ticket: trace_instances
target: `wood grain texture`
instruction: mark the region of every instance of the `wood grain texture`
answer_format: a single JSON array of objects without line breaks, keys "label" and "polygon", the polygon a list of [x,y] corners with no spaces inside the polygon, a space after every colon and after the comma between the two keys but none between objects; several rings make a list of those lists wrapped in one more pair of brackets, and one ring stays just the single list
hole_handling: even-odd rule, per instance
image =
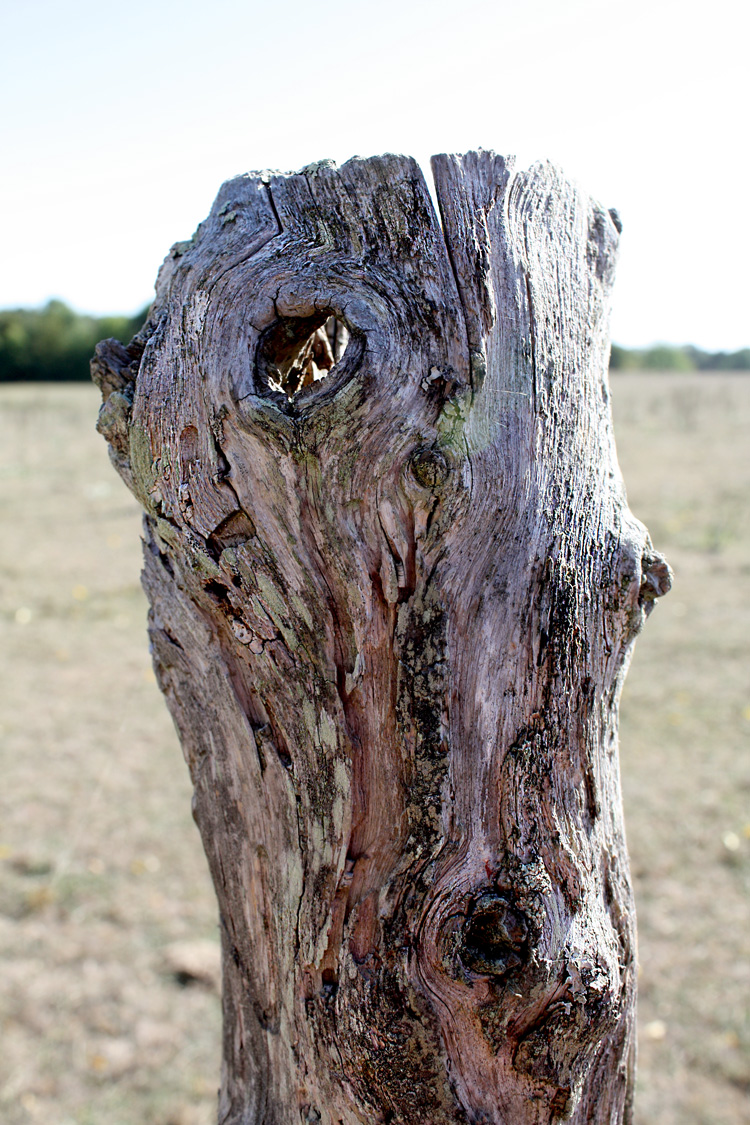
[{"label": "wood grain texture", "polygon": [[[615,455],[607,390],[608,304],[619,233],[612,217],[546,164],[516,174],[504,158],[480,152],[433,158],[442,228],[416,162],[399,155],[312,166],[297,174],[244,176],[224,184],[208,220],[164,262],[149,322],[127,349],[108,340],[92,365],[105,399],[99,423],[116,466],[145,507],[145,568],[155,668],[178,729],[195,788],[194,807],[219,900],[224,962],[224,1059],[219,1111],[220,1125],[493,1123],[624,1122],[632,1118],[635,940],[617,765],[617,704],[633,641],[654,601],[670,586],[668,568],[628,509]],[[290,396],[273,374],[331,318],[349,332],[347,349],[329,373]]]}]

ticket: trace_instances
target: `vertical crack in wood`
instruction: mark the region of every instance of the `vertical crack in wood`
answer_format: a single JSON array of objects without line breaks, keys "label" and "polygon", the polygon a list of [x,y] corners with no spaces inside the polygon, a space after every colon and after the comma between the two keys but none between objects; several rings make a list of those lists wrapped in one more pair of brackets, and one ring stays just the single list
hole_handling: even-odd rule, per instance
[{"label": "vertical crack in wood", "polygon": [[527,273],[525,277],[526,296],[527,296],[530,333],[529,339],[530,345],[531,379],[531,391],[532,411],[535,416],[537,413],[537,381],[536,344],[536,328],[534,314],[534,310],[530,280]]}]

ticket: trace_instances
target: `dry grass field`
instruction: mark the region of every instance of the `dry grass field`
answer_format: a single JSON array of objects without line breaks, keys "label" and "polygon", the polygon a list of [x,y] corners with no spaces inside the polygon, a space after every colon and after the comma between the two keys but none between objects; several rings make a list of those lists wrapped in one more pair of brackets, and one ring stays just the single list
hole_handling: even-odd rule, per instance
[{"label": "dry grass field", "polygon": [[[182,942],[206,958],[217,938],[213,898],[191,810],[187,771],[151,673],[145,633],[145,602],[139,586],[139,512],[109,464],[103,441],[93,432],[98,398],[92,387],[74,385],[0,387],[0,577],[0,615],[2,675],[0,831],[0,1121],[10,1125],[210,1125],[219,1065],[219,1000],[208,969],[191,978]],[[625,374],[613,379],[613,398],[621,462],[632,506],[675,569],[675,589],[651,617],[636,650],[623,701],[621,737],[623,784],[640,928],[640,1060],[637,1125],[739,1125],[750,1122],[750,411],[749,377]]]}]

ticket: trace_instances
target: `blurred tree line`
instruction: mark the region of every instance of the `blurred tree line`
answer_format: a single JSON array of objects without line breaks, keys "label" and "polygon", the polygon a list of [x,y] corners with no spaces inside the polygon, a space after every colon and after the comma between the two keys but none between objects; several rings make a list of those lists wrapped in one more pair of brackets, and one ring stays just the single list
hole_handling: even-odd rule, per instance
[{"label": "blurred tree line", "polygon": [[750,371],[750,347],[734,352],[707,352],[689,345],[680,347],[660,344],[647,349],[626,349],[616,345],[612,346],[610,360],[610,370],[652,370],[682,372],[709,371]]},{"label": "blurred tree line", "polygon": [[[88,381],[89,363],[97,341],[113,336],[126,344],[145,322],[148,307],[132,317],[118,316],[94,317],[76,313],[59,300],[51,300],[43,308],[0,310],[0,382],[33,381]],[[707,371],[750,371],[750,347],[734,352],[706,352],[691,346],[657,345],[647,349],[626,349],[613,344],[609,366],[614,370]]]},{"label": "blurred tree line", "polygon": [[89,381],[89,362],[98,341],[113,336],[126,344],[144,323],[148,307],[132,317],[120,316],[93,317],[76,313],[59,300],[51,300],[43,308],[0,310],[0,382],[33,381]]}]

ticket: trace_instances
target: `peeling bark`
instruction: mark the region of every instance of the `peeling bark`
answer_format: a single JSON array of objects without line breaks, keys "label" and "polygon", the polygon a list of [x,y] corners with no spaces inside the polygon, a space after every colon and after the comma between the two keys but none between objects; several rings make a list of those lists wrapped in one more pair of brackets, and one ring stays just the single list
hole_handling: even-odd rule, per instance
[{"label": "peeling bark", "polygon": [[225,183],[206,222],[166,258],[149,321],[131,345],[100,344],[92,371],[105,396],[99,423],[116,467],[145,508],[145,583],[156,672],[180,735],[195,789],[194,806],[219,901],[223,950],[224,1059],[219,1111],[221,1125],[489,1122],[500,1125],[631,1121],[636,943],[617,765],[617,705],[633,641],[656,598],[669,589],[669,570],[628,508],[616,460],[608,399],[608,303],[619,234],[619,222],[544,163],[522,173],[491,152],[433,158],[442,230],[417,163],[397,155],[310,167],[295,175],[249,175]]}]

